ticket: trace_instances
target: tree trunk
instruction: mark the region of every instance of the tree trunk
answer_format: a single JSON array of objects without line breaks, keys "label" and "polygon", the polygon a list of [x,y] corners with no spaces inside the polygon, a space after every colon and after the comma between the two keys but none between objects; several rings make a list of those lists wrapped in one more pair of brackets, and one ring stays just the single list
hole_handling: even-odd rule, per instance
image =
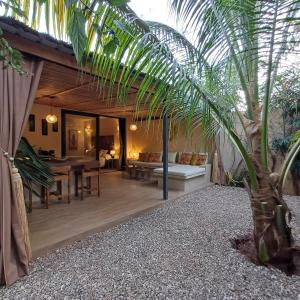
[{"label": "tree trunk", "polygon": [[220,185],[226,185],[226,180],[225,171],[222,158],[221,149],[220,150],[221,144],[221,138],[220,133],[221,135],[220,131],[216,137],[216,145],[217,153],[218,163],[219,173],[220,181]]},{"label": "tree trunk", "polygon": [[289,226],[290,212],[282,197],[278,191],[278,187],[279,175],[270,171],[265,171],[261,162],[261,131],[260,112],[257,108],[253,121],[248,121],[247,132],[250,138],[252,145],[252,160],[256,173],[258,184],[258,188],[255,190],[248,186],[249,197],[250,196],[254,227],[254,240],[257,251],[258,260],[262,263],[293,265],[293,258],[292,237],[291,230]]},{"label": "tree trunk", "polygon": [[258,259],[263,263],[292,263],[292,239],[291,230],[288,224],[290,217],[290,212],[282,197],[278,192],[276,185],[276,179],[277,175],[273,173],[269,173],[258,170],[258,182],[259,186],[257,191],[249,190],[254,226],[254,240],[257,251]]}]

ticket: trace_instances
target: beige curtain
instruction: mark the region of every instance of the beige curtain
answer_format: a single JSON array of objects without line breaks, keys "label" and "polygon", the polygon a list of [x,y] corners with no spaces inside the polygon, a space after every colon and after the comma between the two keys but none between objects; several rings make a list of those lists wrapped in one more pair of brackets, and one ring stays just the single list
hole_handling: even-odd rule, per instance
[{"label": "beige curtain", "polygon": [[29,259],[27,254],[23,235],[22,222],[20,218],[20,208],[17,201],[17,194],[14,188],[13,175],[13,158],[16,153],[20,139],[33,103],[41,74],[43,62],[32,59],[24,59],[24,69],[28,75],[20,75],[15,71],[9,68],[3,69],[3,63],[0,61],[0,163],[0,280],[1,284],[12,284],[20,277],[28,274],[28,263]]}]

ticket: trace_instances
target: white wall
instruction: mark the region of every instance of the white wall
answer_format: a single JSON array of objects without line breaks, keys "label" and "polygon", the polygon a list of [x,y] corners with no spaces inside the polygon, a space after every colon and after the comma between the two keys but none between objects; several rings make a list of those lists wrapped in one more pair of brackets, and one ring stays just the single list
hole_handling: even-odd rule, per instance
[{"label": "white wall", "polygon": [[[225,171],[235,170],[238,165],[242,159],[237,149],[223,131],[220,134],[220,143],[223,163],[224,165]],[[269,130],[269,140],[271,141],[273,138],[283,136],[283,129],[282,120],[280,116],[280,112],[271,112],[269,117],[270,121]],[[242,141],[245,141],[245,136],[240,122],[238,118],[236,118],[235,125],[238,135]]]},{"label": "white wall", "polygon": [[[243,163],[240,163],[242,159],[237,149],[225,134],[223,131],[220,136],[221,137],[220,141],[222,160],[224,167],[225,171],[229,171],[232,172],[236,170],[239,164],[241,170],[243,167]],[[269,116],[269,139],[270,141],[274,138],[283,136],[283,122],[280,111],[272,111]],[[289,174],[284,191],[288,194],[294,194],[292,184],[291,177]],[[242,127],[237,117],[236,124],[236,129],[241,139],[244,140],[245,138],[244,134],[242,134]],[[275,166],[275,171],[279,171],[281,167],[283,160],[283,156],[282,158],[280,154],[276,156],[277,162]]]}]

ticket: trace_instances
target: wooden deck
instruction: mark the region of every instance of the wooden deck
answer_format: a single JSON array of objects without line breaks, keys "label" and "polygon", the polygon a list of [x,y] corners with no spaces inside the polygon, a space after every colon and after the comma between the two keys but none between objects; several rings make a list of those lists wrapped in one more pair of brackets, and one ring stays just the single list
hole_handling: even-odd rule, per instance
[{"label": "wooden deck", "polygon": [[[87,197],[82,201],[73,197],[70,205],[65,202],[51,202],[48,209],[41,208],[39,203],[28,217],[33,253],[33,257],[40,256],[51,250],[55,249],[96,232],[99,232],[121,223],[133,217],[160,206],[165,202],[162,199],[162,190],[157,188],[153,183],[139,181],[122,177],[122,172],[114,172],[101,175],[101,196],[98,198],[93,196]],[[169,199],[174,199],[183,194],[183,192],[169,191]]]}]

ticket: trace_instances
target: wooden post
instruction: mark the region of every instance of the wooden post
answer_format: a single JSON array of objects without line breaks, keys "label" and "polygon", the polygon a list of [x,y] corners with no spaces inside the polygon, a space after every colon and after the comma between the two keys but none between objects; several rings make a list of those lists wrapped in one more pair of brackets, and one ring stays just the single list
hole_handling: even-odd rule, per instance
[{"label": "wooden post", "polygon": [[168,146],[169,134],[168,117],[166,113],[165,113],[163,117],[163,199],[166,200],[168,199]]}]

